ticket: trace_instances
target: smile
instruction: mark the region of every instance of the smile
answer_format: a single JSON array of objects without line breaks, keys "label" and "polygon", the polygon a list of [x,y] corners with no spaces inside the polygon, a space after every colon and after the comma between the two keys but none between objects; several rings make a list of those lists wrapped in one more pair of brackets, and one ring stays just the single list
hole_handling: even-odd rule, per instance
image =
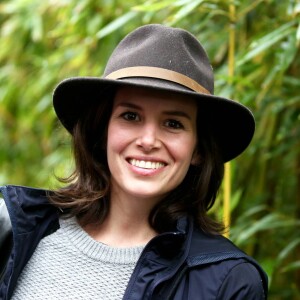
[{"label": "smile", "polygon": [[149,169],[157,169],[161,168],[165,166],[165,164],[161,162],[157,162],[147,161],[142,160],[130,159],[129,162],[132,165],[140,168]]}]

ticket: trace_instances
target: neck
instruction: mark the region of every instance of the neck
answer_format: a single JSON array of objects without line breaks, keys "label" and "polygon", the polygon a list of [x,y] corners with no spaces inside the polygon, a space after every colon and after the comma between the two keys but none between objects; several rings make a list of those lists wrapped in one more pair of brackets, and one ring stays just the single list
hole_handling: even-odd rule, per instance
[{"label": "neck", "polygon": [[155,203],[149,199],[143,199],[131,197],[121,197],[119,194],[112,191],[110,199],[110,207],[108,216],[101,225],[96,225],[92,224],[88,225],[84,228],[90,236],[91,236],[96,240],[108,245],[118,247],[131,247],[144,245],[157,234],[153,228],[149,225],[148,218],[151,210]]}]

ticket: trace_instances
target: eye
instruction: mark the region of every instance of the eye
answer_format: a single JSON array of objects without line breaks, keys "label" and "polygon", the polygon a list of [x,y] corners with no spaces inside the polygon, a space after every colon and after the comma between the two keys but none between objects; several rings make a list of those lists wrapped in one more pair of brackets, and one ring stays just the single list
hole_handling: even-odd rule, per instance
[{"label": "eye", "polygon": [[165,123],[165,126],[170,128],[173,129],[182,129],[184,128],[183,124],[179,121],[178,120],[170,119],[171,120],[167,120]]},{"label": "eye", "polygon": [[133,112],[124,112],[126,113],[122,113],[121,115],[125,120],[132,121],[139,121],[140,119],[137,113]]}]

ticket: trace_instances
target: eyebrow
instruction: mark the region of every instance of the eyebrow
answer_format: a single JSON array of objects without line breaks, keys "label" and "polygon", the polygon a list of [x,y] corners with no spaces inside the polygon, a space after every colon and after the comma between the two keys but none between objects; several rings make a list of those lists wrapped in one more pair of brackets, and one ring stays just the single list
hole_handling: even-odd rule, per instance
[{"label": "eyebrow", "polygon": [[[167,111],[163,111],[162,114],[166,115],[182,117],[186,118],[190,120],[191,120],[191,116],[187,113],[183,111],[179,110],[165,110]],[[128,102],[122,102],[117,105],[117,106],[121,107],[132,108],[139,110],[143,110],[141,109],[143,108],[138,105]]]},{"label": "eyebrow", "polygon": [[134,108],[140,110],[141,110],[143,109],[139,106],[135,104],[128,102],[122,102],[118,104],[117,107],[121,107]]},{"label": "eyebrow", "polygon": [[187,120],[191,120],[191,116],[185,112],[183,111],[179,111],[176,110],[172,111],[163,111],[163,114],[173,116],[183,117],[189,119]]}]

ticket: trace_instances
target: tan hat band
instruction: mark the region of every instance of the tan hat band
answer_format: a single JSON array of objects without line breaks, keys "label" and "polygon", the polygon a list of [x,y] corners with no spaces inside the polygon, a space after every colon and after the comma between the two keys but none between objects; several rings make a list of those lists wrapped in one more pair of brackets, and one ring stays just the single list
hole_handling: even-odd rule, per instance
[{"label": "tan hat band", "polygon": [[161,79],[177,83],[184,86],[189,88],[194,91],[206,94],[210,94],[210,92],[201,85],[189,77],[177,72],[166,69],[154,67],[142,66],[136,67],[131,67],[120,69],[107,75],[105,78],[110,79],[116,79],[132,77],[145,77]]}]

